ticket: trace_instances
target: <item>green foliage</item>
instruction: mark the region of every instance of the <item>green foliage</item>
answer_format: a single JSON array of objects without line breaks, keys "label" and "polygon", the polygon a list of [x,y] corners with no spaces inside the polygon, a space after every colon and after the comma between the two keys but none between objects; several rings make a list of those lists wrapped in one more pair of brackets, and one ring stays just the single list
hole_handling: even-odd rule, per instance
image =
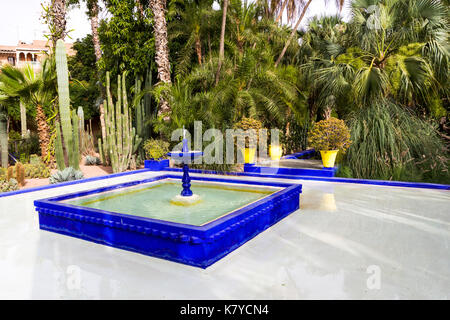
[{"label": "green foliage", "polygon": [[93,43],[92,35],[88,34],[83,39],[79,39],[73,43],[73,48],[76,52],[75,56],[68,57],[68,68],[71,79],[77,79],[72,84],[70,92],[72,105],[80,106],[84,109],[85,117],[87,120],[97,116],[99,114],[98,107],[101,102],[100,95],[99,82]]},{"label": "green foliage", "polygon": [[62,170],[60,170],[51,175],[49,179],[50,184],[54,184],[64,182],[83,179],[84,177],[82,172],[71,167],[68,167],[61,171]]},{"label": "green foliage", "polygon": [[21,134],[19,132],[12,130],[10,130],[8,136],[10,141],[11,140],[21,140],[22,138]]},{"label": "green foliage", "polygon": [[337,150],[344,152],[347,150],[351,143],[350,138],[350,132],[344,121],[333,117],[329,119],[317,122],[309,133],[308,142],[310,146],[314,148],[318,151]]},{"label": "green foliage", "polygon": [[293,115],[288,116],[286,126],[289,125],[289,134],[281,134],[281,142],[284,148],[286,154],[290,154],[304,150],[306,150],[308,146],[307,141],[308,134],[309,128],[309,122],[306,118],[302,123]]},{"label": "green foliage", "polygon": [[[245,146],[248,147],[250,143],[252,143],[257,144],[259,140],[259,130],[262,129],[262,124],[260,120],[249,118],[243,117],[239,122],[235,123],[233,128],[236,129],[240,129],[244,131],[242,133],[245,138]],[[249,135],[246,135],[246,131],[248,131],[248,134]],[[251,130],[253,131],[249,131],[247,130]]]},{"label": "green foliage", "polygon": [[137,7],[135,0],[111,0],[106,3],[106,8],[112,16],[107,20],[102,20],[100,24],[99,35],[103,53],[99,66],[104,75],[108,71],[112,74],[121,74],[125,71],[129,70],[132,76],[143,75],[148,67],[147,62],[154,60],[154,36],[153,28],[150,17],[142,17]]},{"label": "green foliage", "polygon": [[39,164],[43,162],[42,161],[41,159],[38,155],[34,154],[31,154],[30,156],[29,163],[33,165]]},{"label": "green foliage", "polygon": [[0,179],[0,192],[6,192],[19,190],[19,185],[17,181],[14,179],[12,178],[8,180],[2,179]]},{"label": "green foliage", "polygon": [[448,160],[443,142],[438,136],[434,127],[403,108],[390,101],[385,101],[381,103],[375,103],[369,107],[361,110],[354,114],[350,122],[352,144],[347,153],[344,163],[352,169],[353,175],[357,178],[382,179],[395,179],[417,181],[448,181],[449,177],[448,166]]},{"label": "green foliage", "polygon": [[145,150],[146,159],[154,160],[165,159],[167,158],[167,154],[169,151],[169,143],[163,140],[157,139],[148,139],[150,140],[146,140],[143,146],[144,152]]},{"label": "green foliage", "polygon": [[347,166],[340,166],[336,174],[336,177],[349,178],[353,178],[353,174],[351,168]]}]

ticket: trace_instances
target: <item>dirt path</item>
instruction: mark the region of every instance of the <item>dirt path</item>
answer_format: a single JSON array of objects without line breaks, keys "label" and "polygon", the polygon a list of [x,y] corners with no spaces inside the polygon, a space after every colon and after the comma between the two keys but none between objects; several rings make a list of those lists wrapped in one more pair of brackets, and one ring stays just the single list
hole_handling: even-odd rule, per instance
[{"label": "dirt path", "polygon": [[[112,168],[113,167],[107,166],[92,166],[80,165],[80,169],[83,173],[85,178],[90,178],[100,176],[108,175],[113,173]],[[23,189],[43,186],[49,184],[49,180],[50,179],[47,178],[43,179],[26,179],[25,181],[25,185],[19,189]],[[55,169],[51,171],[52,174],[58,170]]]}]

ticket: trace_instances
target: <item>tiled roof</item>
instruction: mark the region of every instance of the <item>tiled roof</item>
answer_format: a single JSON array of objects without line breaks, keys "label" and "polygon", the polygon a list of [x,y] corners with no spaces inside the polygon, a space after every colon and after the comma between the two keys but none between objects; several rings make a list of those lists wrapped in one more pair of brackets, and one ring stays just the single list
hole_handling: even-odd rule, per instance
[{"label": "tiled roof", "polygon": [[[12,53],[17,51],[15,50],[34,51],[48,51],[50,47],[51,44],[46,40],[33,40],[33,42],[31,43],[26,43],[22,41],[18,41],[20,42],[15,46],[4,45],[0,45],[0,52],[3,53]],[[65,43],[66,47],[67,53],[70,56],[75,54],[75,52],[72,47],[73,47],[73,43]]]},{"label": "tiled roof", "polygon": [[16,46],[12,46],[0,45],[0,52],[15,52],[16,48]]}]

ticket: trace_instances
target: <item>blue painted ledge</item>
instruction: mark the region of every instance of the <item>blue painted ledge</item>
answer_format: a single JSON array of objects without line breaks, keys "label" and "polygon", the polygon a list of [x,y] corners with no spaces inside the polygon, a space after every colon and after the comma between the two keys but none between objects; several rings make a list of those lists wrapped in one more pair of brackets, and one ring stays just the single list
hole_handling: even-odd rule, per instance
[{"label": "blue painted ledge", "polygon": [[160,171],[167,167],[169,167],[170,163],[169,164],[169,159],[165,159],[161,160],[145,160],[144,163],[144,167],[149,170],[152,171]]},{"label": "blue painted ledge", "polygon": [[315,153],[316,152],[315,149],[309,149],[300,152],[288,155],[281,157],[281,159],[298,159],[303,158],[307,159],[312,157]]},{"label": "blue painted ledge", "polygon": [[38,187],[30,188],[14,191],[0,193],[0,198],[10,196],[26,193],[61,187],[83,183],[112,178],[123,176],[140,173],[146,172],[150,171],[147,169],[141,169],[137,170],[107,175],[89,178],[77,180],[70,181],[61,183],[46,185]]},{"label": "blue painted ledge", "polygon": [[[396,187],[419,188],[429,189],[450,190],[450,185],[427,183],[403,182],[399,181],[374,180],[349,178],[329,177],[303,176],[297,176],[277,174],[266,174],[247,172],[225,172],[209,170],[190,169],[190,173],[215,174],[237,176],[257,177],[266,178],[288,179],[297,180],[305,180],[326,182],[349,183],[358,184],[375,185]],[[164,171],[178,172],[182,172],[182,168],[165,168]]]},{"label": "blue painted ledge", "polygon": [[279,175],[302,176],[328,177],[334,177],[337,171],[337,167],[331,168],[314,169],[298,168],[273,167],[267,167],[259,166],[252,164],[244,164],[244,172],[249,173],[255,173],[266,174]]},{"label": "blue painted ledge", "polygon": [[[304,180],[328,182],[351,183],[358,184],[389,186],[399,187],[431,189],[446,190],[450,190],[450,185],[427,183],[421,183],[379,180],[371,180],[347,178],[328,177],[306,176],[297,176],[277,174],[267,174],[248,172],[227,172],[208,170],[190,169],[191,173],[215,174],[222,175],[256,177],[300,180]],[[0,193],[0,198],[37,191],[72,185],[117,177],[122,176],[136,174],[150,171],[148,168],[139,170],[125,172],[78,180],[32,188],[22,189],[22,190]],[[181,168],[175,168],[165,167],[157,171],[183,172]]]}]

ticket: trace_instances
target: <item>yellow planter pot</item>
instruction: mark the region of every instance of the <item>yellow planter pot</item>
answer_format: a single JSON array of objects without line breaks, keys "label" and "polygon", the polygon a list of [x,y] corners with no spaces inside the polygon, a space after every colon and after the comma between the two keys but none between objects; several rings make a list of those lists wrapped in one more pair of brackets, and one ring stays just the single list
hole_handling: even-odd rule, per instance
[{"label": "yellow planter pot", "polygon": [[255,158],[256,150],[255,148],[245,148],[241,150],[243,152],[244,158],[244,163],[253,163],[255,162]]},{"label": "yellow planter pot", "polygon": [[274,145],[273,147],[272,144],[269,148],[269,153],[272,160],[279,161],[282,155],[282,147],[280,146]]},{"label": "yellow planter pot", "polygon": [[335,163],[336,158],[338,151],[339,150],[329,150],[325,151],[320,151],[322,159],[323,166],[327,168],[333,168]]}]

